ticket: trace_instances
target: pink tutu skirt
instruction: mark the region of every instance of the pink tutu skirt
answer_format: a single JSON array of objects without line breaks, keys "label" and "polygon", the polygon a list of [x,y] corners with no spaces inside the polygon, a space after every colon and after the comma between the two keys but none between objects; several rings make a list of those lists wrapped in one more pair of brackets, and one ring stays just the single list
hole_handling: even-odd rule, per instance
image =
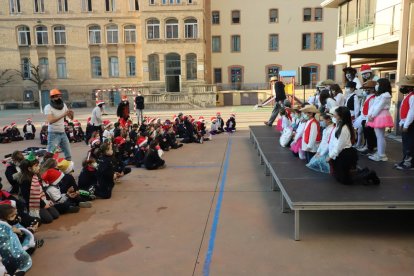
[{"label": "pink tutu skirt", "polygon": [[282,132],[283,131],[282,124],[282,119],[278,119],[277,121],[276,128],[277,131]]},{"label": "pink tutu skirt", "polygon": [[373,121],[369,122],[367,122],[367,125],[373,128],[382,128],[393,127],[394,125],[393,119],[389,111],[390,110],[382,110],[374,119]]},{"label": "pink tutu skirt", "polygon": [[301,150],[302,146],[302,138],[298,139],[296,143],[292,143],[291,146],[291,151],[297,154]]}]

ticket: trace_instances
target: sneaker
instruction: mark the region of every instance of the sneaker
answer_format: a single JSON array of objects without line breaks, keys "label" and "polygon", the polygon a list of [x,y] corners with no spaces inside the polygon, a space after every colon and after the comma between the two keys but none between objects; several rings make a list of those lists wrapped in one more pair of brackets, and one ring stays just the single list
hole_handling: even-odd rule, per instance
[{"label": "sneaker", "polygon": [[79,205],[80,208],[90,208],[92,207],[92,203],[88,201],[84,202],[80,202]]},{"label": "sneaker", "polygon": [[404,160],[398,163],[394,163],[394,168],[396,168],[400,166],[403,166],[404,164]]},{"label": "sneaker", "polygon": [[409,166],[405,164],[403,164],[396,166],[395,169],[400,170],[414,170],[414,168],[411,164],[411,166]]},{"label": "sneaker", "polygon": [[204,138],[202,136],[200,139],[200,144],[203,144]]},{"label": "sneaker", "polygon": [[368,151],[368,150],[367,146],[361,146],[363,147],[358,147],[357,150],[359,152],[363,152]]},{"label": "sneaker", "polygon": [[368,157],[368,158],[373,161],[388,161],[388,159],[386,155],[383,155],[381,156],[377,154],[373,155]]}]

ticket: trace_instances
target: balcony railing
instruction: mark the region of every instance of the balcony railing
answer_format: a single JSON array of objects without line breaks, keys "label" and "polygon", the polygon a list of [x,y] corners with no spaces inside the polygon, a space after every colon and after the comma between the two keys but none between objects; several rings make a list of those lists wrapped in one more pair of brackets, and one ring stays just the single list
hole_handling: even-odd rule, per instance
[{"label": "balcony railing", "polygon": [[339,26],[339,35],[342,39],[342,43],[343,47],[355,45],[364,42],[372,41],[378,38],[394,35],[400,31],[400,23],[401,3],[400,3],[378,11],[376,11],[373,15],[369,15],[360,18],[355,21],[345,23]]}]

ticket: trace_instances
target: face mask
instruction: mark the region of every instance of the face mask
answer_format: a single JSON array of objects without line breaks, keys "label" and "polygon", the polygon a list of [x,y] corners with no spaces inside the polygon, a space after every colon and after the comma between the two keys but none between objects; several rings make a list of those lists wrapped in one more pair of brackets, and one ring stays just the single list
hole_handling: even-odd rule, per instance
[{"label": "face mask", "polygon": [[53,102],[57,104],[62,104],[63,102],[61,98],[56,98],[58,99],[54,99]]},{"label": "face mask", "polygon": [[405,94],[407,94],[411,91],[406,87],[402,87],[399,89],[400,93]]},{"label": "face mask", "polygon": [[7,221],[9,225],[15,225],[19,223],[20,223],[20,219],[17,215],[14,220],[9,220]]},{"label": "face mask", "polygon": [[98,166],[98,165],[95,161],[93,164],[92,162],[92,168],[93,166],[96,170]]},{"label": "face mask", "polygon": [[332,117],[332,122],[335,124],[337,124],[337,119],[334,117]]},{"label": "face mask", "polygon": [[350,82],[351,80],[352,82],[353,78],[352,74],[347,73],[346,76],[346,77]]},{"label": "face mask", "polygon": [[325,128],[326,126],[326,125],[325,121],[320,121],[320,126],[321,128]]},{"label": "face mask", "polygon": [[363,97],[367,97],[368,95],[367,91],[365,89],[362,94]]},{"label": "face mask", "polygon": [[309,116],[306,114],[304,114],[303,117],[304,120],[309,120]]},{"label": "face mask", "polygon": [[364,73],[363,75],[362,73],[362,78],[366,80],[367,80],[371,78],[371,73]]},{"label": "face mask", "polygon": [[351,89],[349,88],[345,88],[345,92],[346,94],[350,94],[351,93]]},{"label": "face mask", "polygon": [[378,83],[376,86],[375,84],[375,91],[378,92],[379,88],[379,87]]}]

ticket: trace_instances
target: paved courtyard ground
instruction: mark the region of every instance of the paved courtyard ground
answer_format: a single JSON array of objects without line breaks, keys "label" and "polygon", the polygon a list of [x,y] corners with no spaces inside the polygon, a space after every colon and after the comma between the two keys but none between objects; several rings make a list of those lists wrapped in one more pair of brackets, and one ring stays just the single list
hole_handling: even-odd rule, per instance
[{"label": "paved courtyard ground", "polygon": [[[27,275],[142,275],[146,276],[171,275],[301,275],[414,275],[414,212],[376,211],[317,211],[304,213],[301,218],[302,241],[293,241],[293,214],[280,213],[280,193],[270,191],[270,178],[265,176],[256,152],[250,143],[247,126],[261,124],[269,116],[270,108],[253,111],[251,107],[220,108],[225,118],[232,112],[236,112],[239,129],[234,135],[223,134],[202,145],[191,144],[165,154],[167,168],[159,171],[148,171],[136,168],[115,187],[112,200],[95,200],[91,209],[82,209],[80,213],[65,215],[49,225],[43,225],[37,236],[45,240],[45,245],[33,255],[33,267]],[[27,111],[0,111],[0,127],[12,120],[22,124],[28,116]],[[81,160],[85,157],[87,147],[84,143],[72,144],[77,173],[79,173]],[[0,146],[0,155],[32,145],[24,141]],[[218,109],[191,111],[192,116],[202,114],[207,118],[213,115]],[[177,111],[149,112],[153,116],[170,117]],[[74,110],[83,123],[90,110]],[[32,116],[38,123],[43,117],[33,110]],[[0,175],[4,176],[3,166]]]}]

